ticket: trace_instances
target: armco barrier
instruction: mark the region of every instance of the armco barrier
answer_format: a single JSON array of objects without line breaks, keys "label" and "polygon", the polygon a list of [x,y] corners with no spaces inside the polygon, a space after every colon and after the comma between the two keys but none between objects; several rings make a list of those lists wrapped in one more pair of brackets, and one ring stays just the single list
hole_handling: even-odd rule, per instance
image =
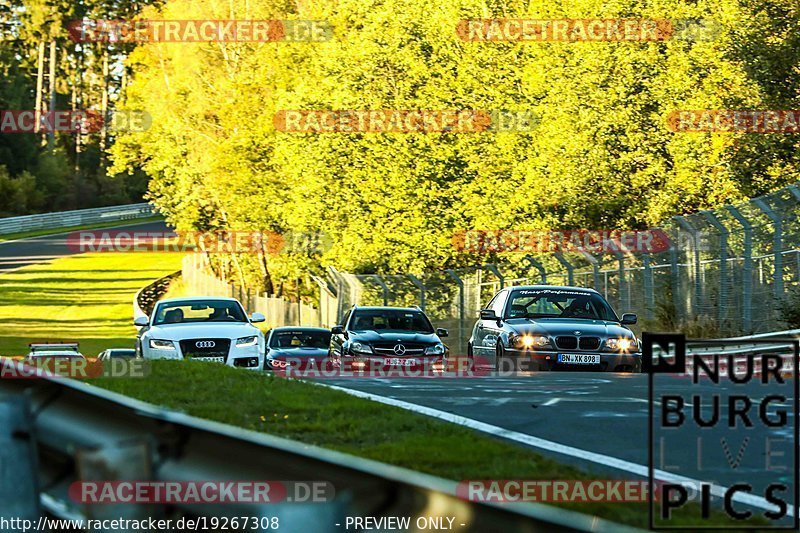
[{"label": "armco barrier", "polygon": [[57,229],[99,223],[130,220],[149,217],[155,214],[152,206],[147,203],[68,211],[4,218],[0,218],[0,235],[46,229]]},{"label": "armco barrier", "polygon": [[40,496],[43,509],[52,516],[67,519],[123,517],[133,519],[164,516],[165,508],[131,505],[80,505],[69,499],[68,489],[75,481],[96,481],[120,479],[165,481],[178,480],[262,480],[325,481],[332,484],[336,495],[332,502],[320,503],[224,504],[216,505],[174,504],[170,516],[241,517],[278,517],[284,531],[342,532],[346,516],[450,516],[463,532],[604,531],[624,533],[637,530],[591,516],[537,503],[516,503],[512,506],[466,501],[456,496],[457,482],[297,442],[205,420],[161,408],[79,382],[65,379],[0,379],[0,393],[30,398],[34,425],[27,441],[38,451],[40,479],[46,480]]}]

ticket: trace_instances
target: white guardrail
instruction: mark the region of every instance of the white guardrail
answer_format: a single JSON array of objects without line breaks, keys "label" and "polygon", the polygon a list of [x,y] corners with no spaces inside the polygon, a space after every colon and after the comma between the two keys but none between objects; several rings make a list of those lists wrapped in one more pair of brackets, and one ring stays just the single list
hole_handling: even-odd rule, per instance
[{"label": "white guardrail", "polygon": [[134,204],[60,212],[48,213],[14,217],[0,218],[0,235],[44,229],[57,229],[99,223],[130,220],[155,216],[154,208],[148,203]]}]

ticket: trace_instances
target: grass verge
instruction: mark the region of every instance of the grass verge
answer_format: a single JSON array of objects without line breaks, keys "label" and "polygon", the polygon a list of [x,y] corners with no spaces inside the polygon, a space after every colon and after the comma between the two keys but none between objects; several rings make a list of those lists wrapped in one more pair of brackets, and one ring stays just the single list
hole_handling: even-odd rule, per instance
[{"label": "grass verge", "polygon": [[[147,402],[181,411],[198,417],[300,441],[454,480],[518,479],[535,480],[574,480],[609,479],[607,475],[595,476],[541,455],[529,449],[459,426],[360,398],[338,391],[298,381],[216,365],[200,363],[155,361],[147,379],[101,379],[91,381],[95,385]],[[646,503],[566,503],[559,506],[635,526],[646,527],[648,514]],[[707,524],[730,524],[724,516],[714,516]],[[682,523],[693,524],[695,514]]]},{"label": "grass verge", "polygon": [[78,340],[82,353],[92,357],[108,347],[132,347],[136,331],[132,324],[132,303],[134,295],[139,289],[158,278],[180,269],[181,254],[175,253],[142,252],[138,253],[116,253],[84,254],[61,258],[45,264],[32,265],[2,274],[0,278],[0,355],[26,355],[28,343],[35,341]]},{"label": "grass verge", "polygon": [[119,220],[107,222],[66,227],[62,228],[48,229],[43,229],[21,232],[0,235],[0,242],[43,236],[65,233],[75,231],[95,229],[110,228],[152,222],[163,221],[163,217],[157,216],[125,220]]}]

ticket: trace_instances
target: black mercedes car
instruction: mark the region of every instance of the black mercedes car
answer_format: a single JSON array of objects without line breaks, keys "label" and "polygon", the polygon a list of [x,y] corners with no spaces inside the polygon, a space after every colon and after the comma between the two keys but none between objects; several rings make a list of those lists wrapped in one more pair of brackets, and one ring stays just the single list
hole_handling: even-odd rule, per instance
[{"label": "black mercedes car", "polygon": [[517,286],[503,289],[495,295],[480,315],[468,344],[469,355],[479,364],[484,360],[496,369],[609,371],[614,372],[640,372],[642,361],[640,342],[628,326],[637,323],[636,314],[624,314],[620,319],[606,300],[595,290],[577,287],[543,286]]},{"label": "black mercedes car", "polygon": [[375,368],[415,368],[420,367],[443,368],[449,352],[448,347],[440,340],[448,335],[447,330],[440,328],[435,330],[426,314],[419,308],[379,307],[363,307],[355,306],[345,313],[341,325],[333,326],[330,347],[330,357],[344,368],[360,369]]}]

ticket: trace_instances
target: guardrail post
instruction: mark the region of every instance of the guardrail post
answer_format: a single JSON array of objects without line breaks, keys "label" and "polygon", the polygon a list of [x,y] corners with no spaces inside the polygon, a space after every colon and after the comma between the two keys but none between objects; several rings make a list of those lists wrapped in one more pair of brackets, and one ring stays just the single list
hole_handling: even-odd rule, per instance
[{"label": "guardrail post", "polygon": [[700,276],[701,266],[699,234],[698,230],[682,216],[674,216],[673,218],[679,225],[690,233],[692,241],[693,257],[693,274],[694,296],[693,300],[691,304],[692,313],[696,316],[701,306],[702,293],[701,289]]},{"label": "guardrail post", "polygon": [[720,240],[719,265],[719,296],[717,304],[717,317],[720,328],[725,318],[725,311],[727,307],[728,295],[728,282],[727,247],[729,231],[714,213],[708,210],[700,211],[711,225],[719,232]]},{"label": "guardrail post", "polygon": [[538,270],[540,274],[541,278],[541,284],[547,284],[547,274],[546,270],[542,264],[542,263],[537,260],[531,255],[526,255],[524,258],[530,265]]},{"label": "guardrail post", "polygon": [[[81,449],[77,451],[75,458],[80,481],[137,481],[154,479],[152,468],[153,459],[151,448],[146,440],[120,442],[97,449]],[[98,520],[112,520],[116,519],[143,520],[150,518],[157,520],[164,516],[164,507],[157,504],[144,504],[114,503],[101,505],[83,504],[84,513],[87,518]],[[96,530],[112,533],[115,529]]]},{"label": "guardrail post", "polygon": [[574,286],[574,266],[565,258],[561,252],[555,252],[553,254],[560,263],[565,267],[567,271],[568,281],[568,285]]},{"label": "guardrail post", "polygon": [[743,228],[744,234],[743,252],[742,287],[743,308],[742,312],[743,328],[745,333],[752,333],[752,294],[753,290],[752,267],[752,225],[742,213],[734,206],[727,206],[727,209]]},{"label": "guardrail post", "polygon": [[411,274],[407,274],[407,278],[419,289],[420,293],[420,307],[424,313],[425,312],[426,306],[426,289],[424,284],[415,276]]},{"label": "guardrail post", "polygon": [[28,397],[24,395],[6,396],[0,395],[0,502],[0,518],[7,520],[16,518],[30,520],[36,523],[40,515],[39,493],[40,489],[38,485],[39,473],[33,424]]},{"label": "guardrail post", "polygon": [[775,299],[779,301],[783,299],[783,280],[782,241],[782,217],[777,213],[761,198],[756,198],[751,202],[755,205],[768,216],[773,224],[773,247],[774,267],[773,286]]}]

